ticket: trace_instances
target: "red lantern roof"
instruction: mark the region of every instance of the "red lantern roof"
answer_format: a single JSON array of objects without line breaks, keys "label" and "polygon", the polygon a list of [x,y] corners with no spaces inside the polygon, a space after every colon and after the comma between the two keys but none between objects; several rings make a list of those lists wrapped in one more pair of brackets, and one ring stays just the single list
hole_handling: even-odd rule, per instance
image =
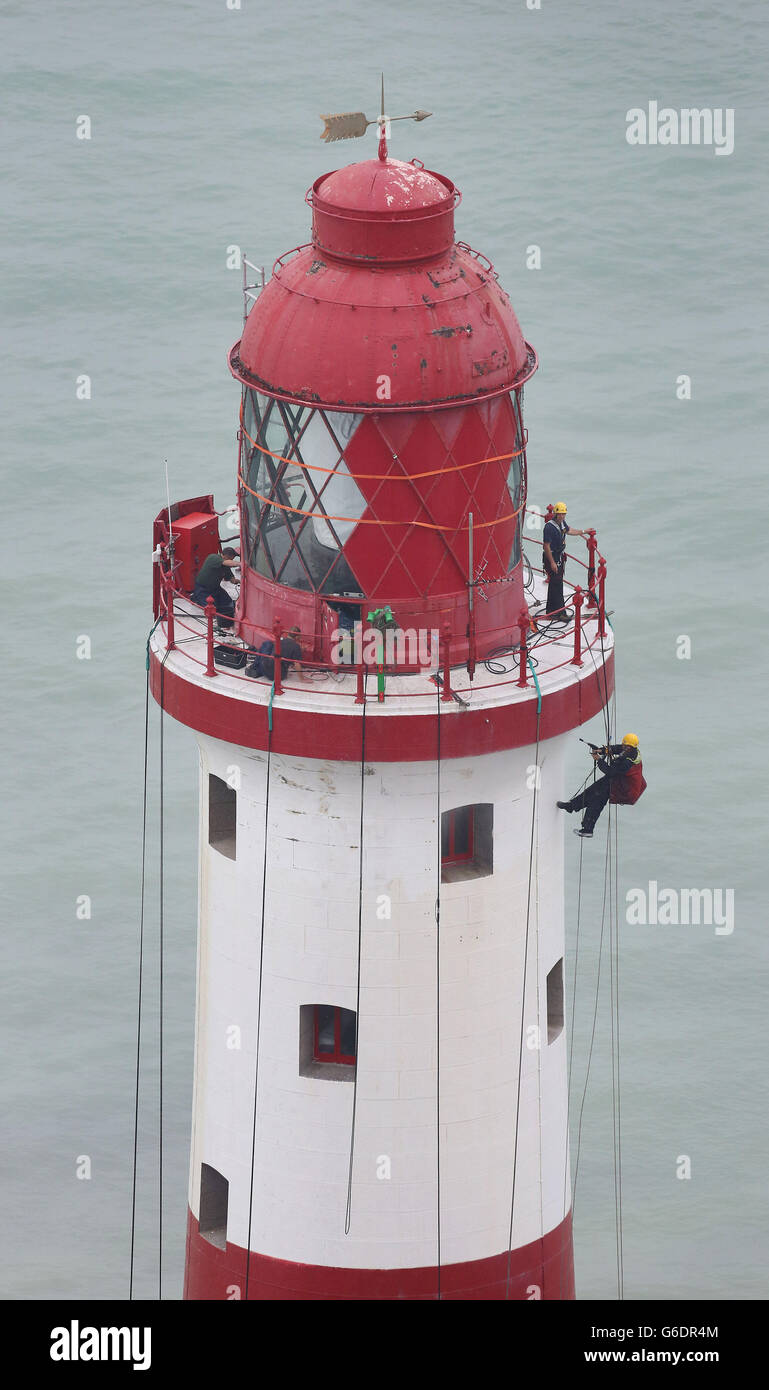
[{"label": "red lantern roof", "polygon": [[449,179],[412,161],[370,159],[318,177],[307,196],[313,211],[313,243],[277,260],[272,277],[248,317],[243,336],[229,357],[234,376],[279,398],[350,410],[393,410],[455,405],[504,393],[523,383],[536,367],[536,355],[525,342],[516,317],[490,263],[454,237],[454,210],[461,196]]}]

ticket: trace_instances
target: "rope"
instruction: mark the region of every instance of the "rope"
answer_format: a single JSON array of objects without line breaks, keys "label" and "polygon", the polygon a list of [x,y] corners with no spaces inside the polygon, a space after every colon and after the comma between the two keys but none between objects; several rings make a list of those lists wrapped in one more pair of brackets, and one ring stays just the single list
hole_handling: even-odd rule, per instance
[{"label": "rope", "polygon": [[[469,531],[469,526],[456,526],[452,524],[441,526],[430,522],[410,521],[402,518],[394,520],[379,520],[375,518],[354,517],[331,515],[322,510],[308,510],[277,502],[271,497],[252,489],[246,482],[241,472],[238,478],[243,488],[251,495],[270,506],[299,516],[312,517],[322,521],[347,522],[359,525],[366,524],[383,527],[390,526],[410,526],[442,532],[456,533]],[[495,526],[518,517],[522,511],[521,507],[490,522],[474,522],[473,531]]]},{"label": "rope", "polygon": [[618,1234],[619,1294],[620,1301],[624,1300],[624,1258],[623,1235],[622,1186],[621,1114],[620,1045],[619,969],[619,942],[618,849],[618,829],[619,817],[615,809],[614,823],[615,833],[615,920],[617,925],[616,938],[615,970],[616,976],[616,1008],[617,1012],[616,1031],[617,1065],[617,1162],[618,1184]]},{"label": "rope", "polygon": [[[614,1009],[616,1019],[612,1019],[613,1065],[613,1110],[614,1132],[615,1219],[617,1259],[618,1300],[624,1301],[624,1268],[622,1190],[621,1121],[620,1038],[619,971],[620,930],[619,926],[618,843],[619,814],[615,805],[613,818],[614,830],[614,849],[613,864],[614,886],[614,960],[612,978]],[[616,734],[617,727],[616,712],[616,676],[612,697],[612,720]],[[609,808],[609,835],[611,832],[611,802]],[[614,1055],[616,1049],[616,1089],[614,1085],[615,1066]]]},{"label": "rope", "polygon": [[347,1195],[345,1219],[345,1234],[349,1234],[351,1222],[351,1206],[357,1105],[361,972],[363,897],[364,812],[365,762],[366,672],[363,673],[363,702],[361,724],[360,816],[359,837],[359,892],[357,958],[355,1056],[353,1079],[353,1093]]},{"label": "rope", "polygon": [[607,833],[607,846],[604,873],[604,885],[599,946],[594,1009],[591,1037],[583,1092],[579,1117],[577,1149],[572,1197],[572,1211],[575,1207],[581,1145],[582,1126],[585,1102],[588,1087],[596,1027],[600,989],[601,966],[603,950],[604,928],[608,877],[609,843]]},{"label": "rope", "polygon": [[145,686],[144,741],[144,756],[141,849],[141,870],[138,981],[137,1027],[133,1156],[129,1289],[129,1301],[133,1300],[138,1152],[138,1131],[142,1006],[144,935],[147,808],[148,743],[149,735],[149,666],[147,666]]},{"label": "rope", "polygon": [[436,686],[437,725],[436,772],[438,843],[437,864],[437,888],[435,913],[436,927],[436,1191],[437,1213],[437,1300],[441,1300],[442,1295],[441,1276],[441,1168],[440,1121],[440,937],[442,858],[441,775],[441,688]]},{"label": "rope", "polygon": [[[505,1299],[510,1300],[510,1290],[511,1268],[518,1148],[523,1051],[523,1043],[525,1024],[525,1004],[528,956],[531,898],[537,798],[537,784],[535,779],[533,793],[528,876],[525,939],[521,996],[521,1008],[519,1040],[517,1091],[516,1098],[514,1151],[507,1262]],[[535,766],[539,764],[540,722],[540,707],[537,711]]]},{"label": "rope", "polygon": [[259,957],[259,971],[255,1049],[254,1086],[253,1097],[248,1222],[246,1254],[245,1301],[248,1301],[249,1291],[254,1179],[257,1115],[260,1037],[262,996],[267,863],[268,859],[268,824],[270,793],[272,734],[272,698],[274,694],[274,679],[268,712],[268,731],[265,794],[264,839]]},{"label": "rope", "polygon": [[[620,1241],[619,1190],[619,1180],[617,1156],[618,1139],[617,1130],[617,1091],[615,1022],[616,1004],[615,981],[616,945],[614,904],[611,891],[609,897],[609,951],[610,973],[610,1028],[611,1050],[613,1151],[615,1215],[615,1233],[618,1297],[621,1300]],[[609,871],[610,887],[612,883],[612,818],[616,824],[616,811],[613,819],[611,802],[608,807],[607,838],[609,853]]]},{"label": "rope", "polygon": [[[509,462],[525,453],[528,436],[527,432],[523,447],[513,453],[506,453],[459,464],[449,469],[442,468],[406,475],[392,475],[356,473],[350,475],[354,480],[389,481],[395,480],[410,481],[441,475],[450,475],[474,467],[493,462]],[[241,403],[240,414],[240,422],[243,435],[258,452],[280,463],[291,463],[306,470],[333,475],[338,472],[338,464],[332,469],[305,462],[300,456],[295,460],[269,450],[251,437],[243,423],[243,409]]]},{"label": "rope", "polygon": [[162,1302],[162,1243],[163,1221],[163,1065],[164,967],[164,668],[170,652],[167,648],[160,663],[160,689],[159,693],[160,719],[159,754],[159,1165],[158,1176],[159,1182],[158,1205],[158,1300]]},{"label": "rope", "polygon": [[[576,933],[571,1008],[567,1078],[567,1143],[565,1147],[563,1195],[562,1205],[565,1213],[569,1170],[568,1120],[571,1102],[575,1021],[581,915],[581,901],[584,840],[580,839],[580,846]],[[562,1247],[559,1263],[559,1295],[563,1297],[564,1275],[564,1252]],[[588,781],[586,776],[583,786]]]}]

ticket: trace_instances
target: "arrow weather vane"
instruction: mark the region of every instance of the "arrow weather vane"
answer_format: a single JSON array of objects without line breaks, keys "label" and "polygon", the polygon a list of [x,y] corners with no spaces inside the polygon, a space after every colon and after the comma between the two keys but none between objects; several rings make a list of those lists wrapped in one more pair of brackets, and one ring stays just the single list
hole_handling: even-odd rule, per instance
[{"label": "arrow weather vane", "polygon": [[387,158],[386,132],[391,121],[412,119],[419,122],[431,116],[431,112],[418,110],[406,116],[389,117],[385,115],[384,104],[384,78],[382,74],[381,87],[381,114],[377,117],[369,120],[363,112],[321,115],[320,119],[324,121],[324,129],[319,138],[328,143],[339,140],[362,137],[370,125],[378,125],[380,134],[378,154],[381,160]]}]

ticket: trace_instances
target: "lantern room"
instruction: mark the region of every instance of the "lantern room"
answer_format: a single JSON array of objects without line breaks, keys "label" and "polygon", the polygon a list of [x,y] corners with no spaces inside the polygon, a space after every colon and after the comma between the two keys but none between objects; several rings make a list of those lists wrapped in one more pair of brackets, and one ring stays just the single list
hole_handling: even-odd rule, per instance
[{"label": "lantern room", "polygon": [[323,662],[340,615],[365,618],[369,609],[389,605],[401,627],[433,629],[448,623],[459,656],[472,637],[479,655],[503,641],[504,626],[516,624],[523,599],[520,538],[526,491],[526,439],[522,415],[523,387],[537,364],[490,262],[454,237],[454,211],[461,197],[450,180],[413,162],[379,157],[319,177],[306,197],[312,209],[312,241],[279,258],[230,355],[230,369],[241,385],[239,497],[241,518],[242,584],[236,619],[247,641],[279,620],[285,626],[299,626],[307,656]]}]

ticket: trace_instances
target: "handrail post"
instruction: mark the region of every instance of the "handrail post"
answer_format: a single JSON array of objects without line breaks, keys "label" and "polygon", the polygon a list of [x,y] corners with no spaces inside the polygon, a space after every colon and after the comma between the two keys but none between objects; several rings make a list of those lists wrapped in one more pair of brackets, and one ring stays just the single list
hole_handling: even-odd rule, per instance
[{"label": "handrail post", "polygon": [[273,634],[274,638],[273,673],[274,691],[276,695],[282,694],[282,685],[281,674],[282,670],[281,653],[281,640],[282,626],[280,620],[276,618],[274,622]]},{"label": "handrail post", "polygon": [[442,628],[441,645],[442,649],[441,656],[443,668],[443,688],[441,699],[444,702],[452,700],[450,655],[451,635],[450,625],[445,621]]},{"label": "handrail post", "polygon": [[588,606],[596,606],[595,583],[596,579],[595,558],[597,547],[597,541],[595,528],[587,528],[588,564],[587,586],[588,592]]},{"label": "handrail post", "polygon": [[554,503],[548,503],[544,520],[545,520],[545,523],[552,521],[554,516]]},{"label": "handrail post", "polygon": [[601,639],[606,636],[605,612],[605,597],[606,563],[603,557],[601,557],[598,569],[598,587],[599,591],[598,602],[599,613],[598,614],[598,634]]},{"label": "handrail post", "polygon": [[172,581],[170,576],[163,576],[163,584],[166,613],[167,652],[172,652],[175,648],[174,611],[174,593]]},{"label": "handrail post", "polygon": [[528,682],[527,662],[528,656],[528,649],[527,644],[530,620],[528,608],[524,607],[520,612],[519,619],[520,641],[520,670],[517,685],[524,688]]},{"label": "handrail post", "polygon": [[205,673],[207,677],[212,677],[217,675],[214,662],[214,631],[215,603],[212,595],[209,595],[206,601],[205,608],[205,613],[207,624],[207,665]]},{"label": "handrail post", "polygon": [[584,599],[583,591],[581,586],[576,586],[573,595],[573,600],[575,615],[574,640],[574,652],[571,664],[582,666],[581,651],[581,609]]},{"label": "handrail post", "polygon": [[365,704],[364,671],[364,664],[362,660],[356,667],[356,689],[355,704]]}]

